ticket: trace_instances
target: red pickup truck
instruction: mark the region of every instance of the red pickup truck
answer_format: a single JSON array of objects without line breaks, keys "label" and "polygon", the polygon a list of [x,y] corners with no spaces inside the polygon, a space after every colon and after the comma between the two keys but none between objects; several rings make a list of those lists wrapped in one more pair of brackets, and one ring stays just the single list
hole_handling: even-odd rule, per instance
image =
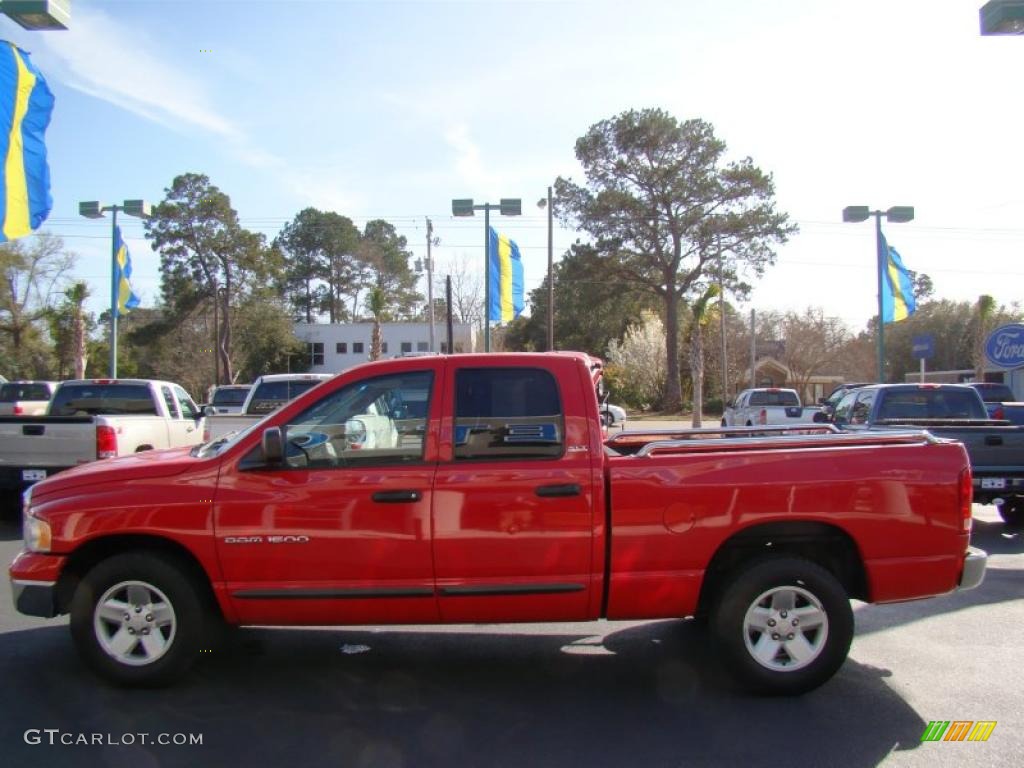
[{"label": "red pickup truck", "polygon": [[848,653],[854,630],[850,598],[873,602],[905,601],[978,585],[984,574],[986,554],[969,547],[972,484],[964,447],[917,432],[851,435],[823,426],[716,429],[673,434],[624,433],[606,439],[594,390],[600,362],[578,353],[407,357],[362,365],[324,383],[241,433],[195,448],[150,452],[77,467],[34,485],[24,500],[25,548],[10,567],[15,603],[24,614],[47,617],[70,612],[71,633],[82,656],[98,674],[120,685],[153,685],[172,681],[188,668],[211,633],[226,625],[325,625],[568,621],[707,616],[725,664],[749,687],[772,693],[804,693],[832,677]]}]

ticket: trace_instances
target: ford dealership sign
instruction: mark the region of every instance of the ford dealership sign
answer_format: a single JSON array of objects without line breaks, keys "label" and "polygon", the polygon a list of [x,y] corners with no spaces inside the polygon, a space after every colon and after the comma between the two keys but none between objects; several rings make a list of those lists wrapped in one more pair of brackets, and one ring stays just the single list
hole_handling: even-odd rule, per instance
[{"label": "ford dealership sign", "polygon": [[991,333],[986,342],[985,351],[987,359],[995,365],[1005,368],[1016,368],[1024,365],[1024,325],[1018,324],[1008,324],[998,328]]}]

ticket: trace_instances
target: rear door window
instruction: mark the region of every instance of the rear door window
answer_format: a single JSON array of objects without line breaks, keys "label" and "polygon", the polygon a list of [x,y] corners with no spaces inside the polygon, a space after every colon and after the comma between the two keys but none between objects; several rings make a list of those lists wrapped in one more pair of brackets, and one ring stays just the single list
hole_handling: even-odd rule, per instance
[{"label": "rear door window", "polygon": [[161,392],[165,402],[168,412],[169,418],[180,418],[175,399],[169,386],[165,385],[161,387]]},{"label": "rear door window", "polygon": [[484,369],[459,369],[456,374],[454,441],[454,459],[459,460],[546,458],[558,458],[564,453],[564,417],[556,381],[550,372],[542,369],[524,368],[488,368]]}]

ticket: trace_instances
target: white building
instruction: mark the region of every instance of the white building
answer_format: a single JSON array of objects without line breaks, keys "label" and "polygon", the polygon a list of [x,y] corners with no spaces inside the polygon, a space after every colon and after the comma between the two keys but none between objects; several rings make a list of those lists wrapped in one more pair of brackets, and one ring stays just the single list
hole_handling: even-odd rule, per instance
[{"label": "white building", "polygon": [[[295,337],[307,344],[310,357],[310,372],[338,373],[369,359],[373,327],[373,322],[344,324],[316,324],[298,323],[294,324]],[[382,323],[382,359],[429,352],[429,323]],[[453,323],[453,345],[455,353],[476,352],[476,333],[470,324]],[[435,326],[435,351],[447,353],[446,325],[438,322]]]}]

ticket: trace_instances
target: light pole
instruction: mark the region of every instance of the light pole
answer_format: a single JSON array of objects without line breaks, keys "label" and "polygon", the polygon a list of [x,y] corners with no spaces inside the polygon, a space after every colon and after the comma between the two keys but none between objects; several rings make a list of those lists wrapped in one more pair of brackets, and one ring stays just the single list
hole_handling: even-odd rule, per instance
[{"label": "light pole", "polygon": [[548,259],[547,270],[548,292],[547,301],[547,351],[554,351],[554,303],[553,280],[553,206],[552,189],[550,185],[547,189],[547,197],[539,200],[537,204],[540,209],[547,209],[547,255]]},{"label": "light pole", "polygon": [[490,352],[490,315],[491,293],[490,268],[490,231],[489,216],[491,210],[498,210],[502,215],[515,216],[521,215],[521,199],[513,199],[501,198],[499,204],[486,203],[474,205],[473,199],[452,199],[452,216],[460,217],[475,216],[474,211],[481,210],[485,211],[484,230],[484,256],[485,305],[484,309],[485,352]]},{"label": "light pole", "polygon": [[32,31],[59,30],[66,30],[70,23],[70,0],[4,0],[0,5],[0,12],[10,18],[25,29]]},{"label": "light pole", "polygon": [[884,362],[883,281],[888,256],[883,245],[883,238],[880,221],[884,215],[889,223],[906,223],[914,219],[914,208],[910,206],[900,206],[890,207],[887,211],[877,210],[872,211],[869,206],[847,206],[843,211],[843,221],[849,223],[862,222],[873,216],[876,223],[876,234],[878,309],[877,321],[878,329],[877,362],[877,376],[879,383],[885,383]]},{"label": "light pole", "polygon": [[982,7],[979,12],[980,22],[980,32],[983,36],[1006,35],[1017,35],[1024,34],[1024,0],[991,0]]},{"label": "light pole", "polygon": [[104,205],[97,201],[79,202],[79,215],[93,219],[102,218],[104,212],[112,211],[111,278],[110,335],[109,377],[115,379],[117,375],[117,328],[118,306],[118,277],[120,273],[117,261],[117,212],[122,211],[128,215],[144,218],[150,216],[150,205],[141,199],[123,201],[123,205]]}]

